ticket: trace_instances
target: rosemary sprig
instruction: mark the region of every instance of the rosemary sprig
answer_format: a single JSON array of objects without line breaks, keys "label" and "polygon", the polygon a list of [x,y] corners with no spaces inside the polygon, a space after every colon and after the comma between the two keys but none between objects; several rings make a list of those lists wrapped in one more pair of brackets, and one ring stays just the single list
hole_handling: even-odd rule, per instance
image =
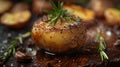
[{"label": "rosemary sprig", "polygon": [[54,26],[60,18],[60,20],[66,20],[64,21],[69,22],[71,20],[76,21],[80,21],[82,19],[78,18],[73,18],[67,11],[62,9],[63,3],[58,1],[58,6],[56,6],[52,0],[50,0],[50,2],[53,8],[53,11],[46,11],[48,14],[50,18],[45,22],[48,22]]},{"label": "rosemary sprig", "polygon": [[15,47],[18,41],[19,43],[19,40],[18,39],[14,39],[13,42],[12,40],[7,50],[1,58],[2,62],[5,62],[8,57],[13,53],[14,56],[15,54]]},{"label": "rosemary sprig", "polygon": [[106,44],[104,39],[101,35],[101,34],[100,30],[97,30],[98,34],[97,33],[96,41],[99,42],[98,51],[100,53],[101,59],[102,61],[107,60],[109,59],[106,53],[105,52],[106,48]]},{"label": "rosemary sprig", "polygon": [[0,59],[2,62],[5,62],[7,59],[11,54],[15,55],[16,49],[15,48],[17,43],[20,42],[19,38],[22,38],[20,39],[25,38],[30,36],[30,32],[28,32],[24,34],[15,38],[15,39],[11,41],[9,45],[7,50]]}]

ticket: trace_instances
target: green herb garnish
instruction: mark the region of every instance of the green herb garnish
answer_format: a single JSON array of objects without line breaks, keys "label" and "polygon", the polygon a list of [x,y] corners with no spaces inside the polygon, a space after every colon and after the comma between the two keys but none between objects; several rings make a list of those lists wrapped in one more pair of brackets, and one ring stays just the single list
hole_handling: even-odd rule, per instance
[{"label": "green herb garnish", "polygon": [[15,39],[11,41],[9,45],[7,50],[0,59],[1,60],[3,61],[1,62],[5,62],[7,59],[11,54],[14,55],[15,55],[16,49],[17,48],[15,48],[17,43],[20,42],[21,42],[20,39],[21,37],[21,39],[26,38],[30,36],[30,32],[28,32],[24,34],[15,38]]},{"label": "green herb garnish", "polygon": [[101,35],[101,34],[100,30],[97,30],[98,34],[97,33],[96,41],[99,42],[98,51],[100,54],[102,61],[107,60],[109,59],[106,53],[105,52],[106,48],[106,44],[104,39]]},{"label": "green herb garnish", "polygon": [[12,40],[7,50],[1,58],[2,62],[5,62],[8,57],[13,53],[14,56],[15,54],[15,48],[16,44],[20,41],[18,39],[14,39],[13,42]]},{"label": "green herb garnish", "polygon": [[67,11],[62,9],[63,3],[58,1],[58,6],[56,6],[52,0],[50,0],[50,2],[53,8],[53,11],[46,11],[48,14],[50,18],[45,22],[48,22],[54,26],[57,22],[59,19],[64,21],[69,22],[71,20],[76,21],[80,21],[80,18],[73,18]]}]

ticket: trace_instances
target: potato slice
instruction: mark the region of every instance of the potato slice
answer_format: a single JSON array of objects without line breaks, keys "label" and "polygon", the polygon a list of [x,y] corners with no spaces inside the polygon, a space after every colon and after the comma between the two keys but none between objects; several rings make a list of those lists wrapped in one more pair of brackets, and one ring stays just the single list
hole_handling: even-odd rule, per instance
[{"label": "potato slice", "polygon": [[114,8],[110,8],[106,10],[104,14],[106,19],[108,22],[108,24],[115,25],[119,25],[120,27],[120,10]]},{"label": "potato slice", "polygon": [[86,9],[76,5],[65,5],[64,4],[63,9],[68,11],[69,13],[79,17],[84,21],[87,21],[95,19],[94,18],[94,12],[88,9]]},{"label": "potato slice", "polygon": [[7,11],[12,7],[12,3],[10,1],[4,0],[0,0],[0,14],[1,14]]},{"label": "potato slice", "polygon": [[26,10],[27,11],[23,11],[14,13],[5,13],[1,18],[1,23],[12,28],[20,28],[24,27],[31,17],[31,15],[30,11]]}]

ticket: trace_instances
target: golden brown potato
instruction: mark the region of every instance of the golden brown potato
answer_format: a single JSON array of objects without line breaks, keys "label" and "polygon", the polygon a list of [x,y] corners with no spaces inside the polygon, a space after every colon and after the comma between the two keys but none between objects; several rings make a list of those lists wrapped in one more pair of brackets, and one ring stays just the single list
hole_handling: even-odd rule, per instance
[{"label": "golden brown potato", "polygon": [[94,16],[94,12],[88,9],[86,9],[76,5],[64,5],[63,8],[64,9],[68,11],[69,13],[79,17],[84,21],[89,21],[94,19],[95,17]]},{"label": "golden brown potato", "polygon": [[52,8],[51,4],[50,4],[49,0],[48,1],[46,0],[33,0],[32,8],[34,9],[32,9],[33,11],[36,15],[45,13],[45,10],[51,10]]},{"label": "golden brown potato", "polygon": [[16,4],[15,4],[11,11],[12,12],[18,12],[22,11],[29,10],[29,7],[27,3],[18,3]]},{"label": "golden brown potato", "polygon": [[12,7],[12,3],[10,1],[4,0],[0,0],[0,14],[1,14],[7,11]]},{"label": "golden brown potato", "polygon": [[106,19],[108,23],[108,24],[113,25],[119,25],[120,27],[120,10],[114,8],[110,8],[106,10],[104,14]]},{"label": "golden brown potato", "polygon": [[26,10],[27,11],[23,11],[14,13],[5,13],[5,14],[1,16],[1,23],[9,27],[14,28],[23,28],[29,20],[31,18],[31,14],[30,11]]},{"label": "golden brown potato", "polygon": [[40,20],[37,20],[33,26],[32,31],[32,37],[36,45],[37,45],[41,48],[54,53],[59,53],[70,52],[78,50],[83,46],[81,45],[84,45],[86,38],[86,27],[84,22],[77,22],[71,21],[68,23],[65,22],[65,21],[61,23],[59,19],[59,22],[58,20],[55,26],[54,27],[48,23],[44,22],[42,19],[38,19]]},{"label": "golden brown potato", "polygon": [[87,6],[89,7],[94,11],[97,17],[103,17],[104,15],[104,11],[108,8],[113,7],[113,1],[109,0],[90,0],[90,4]]}]

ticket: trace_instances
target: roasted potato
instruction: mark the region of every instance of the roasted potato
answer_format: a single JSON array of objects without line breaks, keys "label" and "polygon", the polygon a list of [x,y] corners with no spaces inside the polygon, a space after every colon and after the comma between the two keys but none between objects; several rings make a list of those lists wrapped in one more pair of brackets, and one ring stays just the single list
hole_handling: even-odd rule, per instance
[{"label": "roasted potato", "polygon": [[78,16],[84,21],[89,21],[94,19],[95,17],[93,16],[95,16],[93,11],[90,10],[85,8],[79,7],[81,6],[74,5],[70,4],[72,5],[65,5],[64,4],[63,9],[66,10],[71,14],[76,15],[74,16]]},{"label": "roasted potato", "polygon": [[84,22],[77,22],[71,21],[68,23],[65,22],[65,21],[61,23],[59,19],[59,22],[58,20],[55,26],[53,28],[53,26],[48,23],[50,22],[46,23],[46,22],[41,19],[43,18],[39,19],[38,19],[33,26],[32,31],[32,37],[36,45],[37,45],[41,48],[46,50],[50,52],[57,53],[61,53],[70,52],[78,50],[83,46],[81,45],[84,45],[86,38],[86,27]]},{"label": "roasted potato", "polygon": [[18,12],[22,11],[29,10],[29,7],[27,3],[19,3],[15,4],[13,8],[12,7],[11,12]]},{"label": "roasted potato", "polygon": [[51,4],[50,4],[49,0],[33,0],[32,8],[34,9],[32,9],[33,11],[36,15],[43,14],[45,13],[45,10],[51,10],[52,8]]},{"label": "roasted potato", "polygon": [[12,2],[5,0],[0,0],[0,14],[1,14],[9,10],[12,6]]},{"label": "roasted potato", "polygon": [[114,7],[113,6],[113,2],[110,0],[90,0],[90,2],[88,6],[89,7],[94,11],[97,17],[104,17],[104,11],[108,8]]},{"label": "roasted potato", "polygon": [[31,15],[30,11],[26,10],[27,11],[23,11],[14,13],[5,13],[5,14],[1,16],[1,23],[9,27],[14,28],[23,28],[28,22],[31,17]]},{"label": "roasted potato", "polygon": [[110,8],[106,10],[104,14],[106,19],[108,23],[108,24],[113,25],[119,25],[120,27],[120,10],[114,8]]}]

